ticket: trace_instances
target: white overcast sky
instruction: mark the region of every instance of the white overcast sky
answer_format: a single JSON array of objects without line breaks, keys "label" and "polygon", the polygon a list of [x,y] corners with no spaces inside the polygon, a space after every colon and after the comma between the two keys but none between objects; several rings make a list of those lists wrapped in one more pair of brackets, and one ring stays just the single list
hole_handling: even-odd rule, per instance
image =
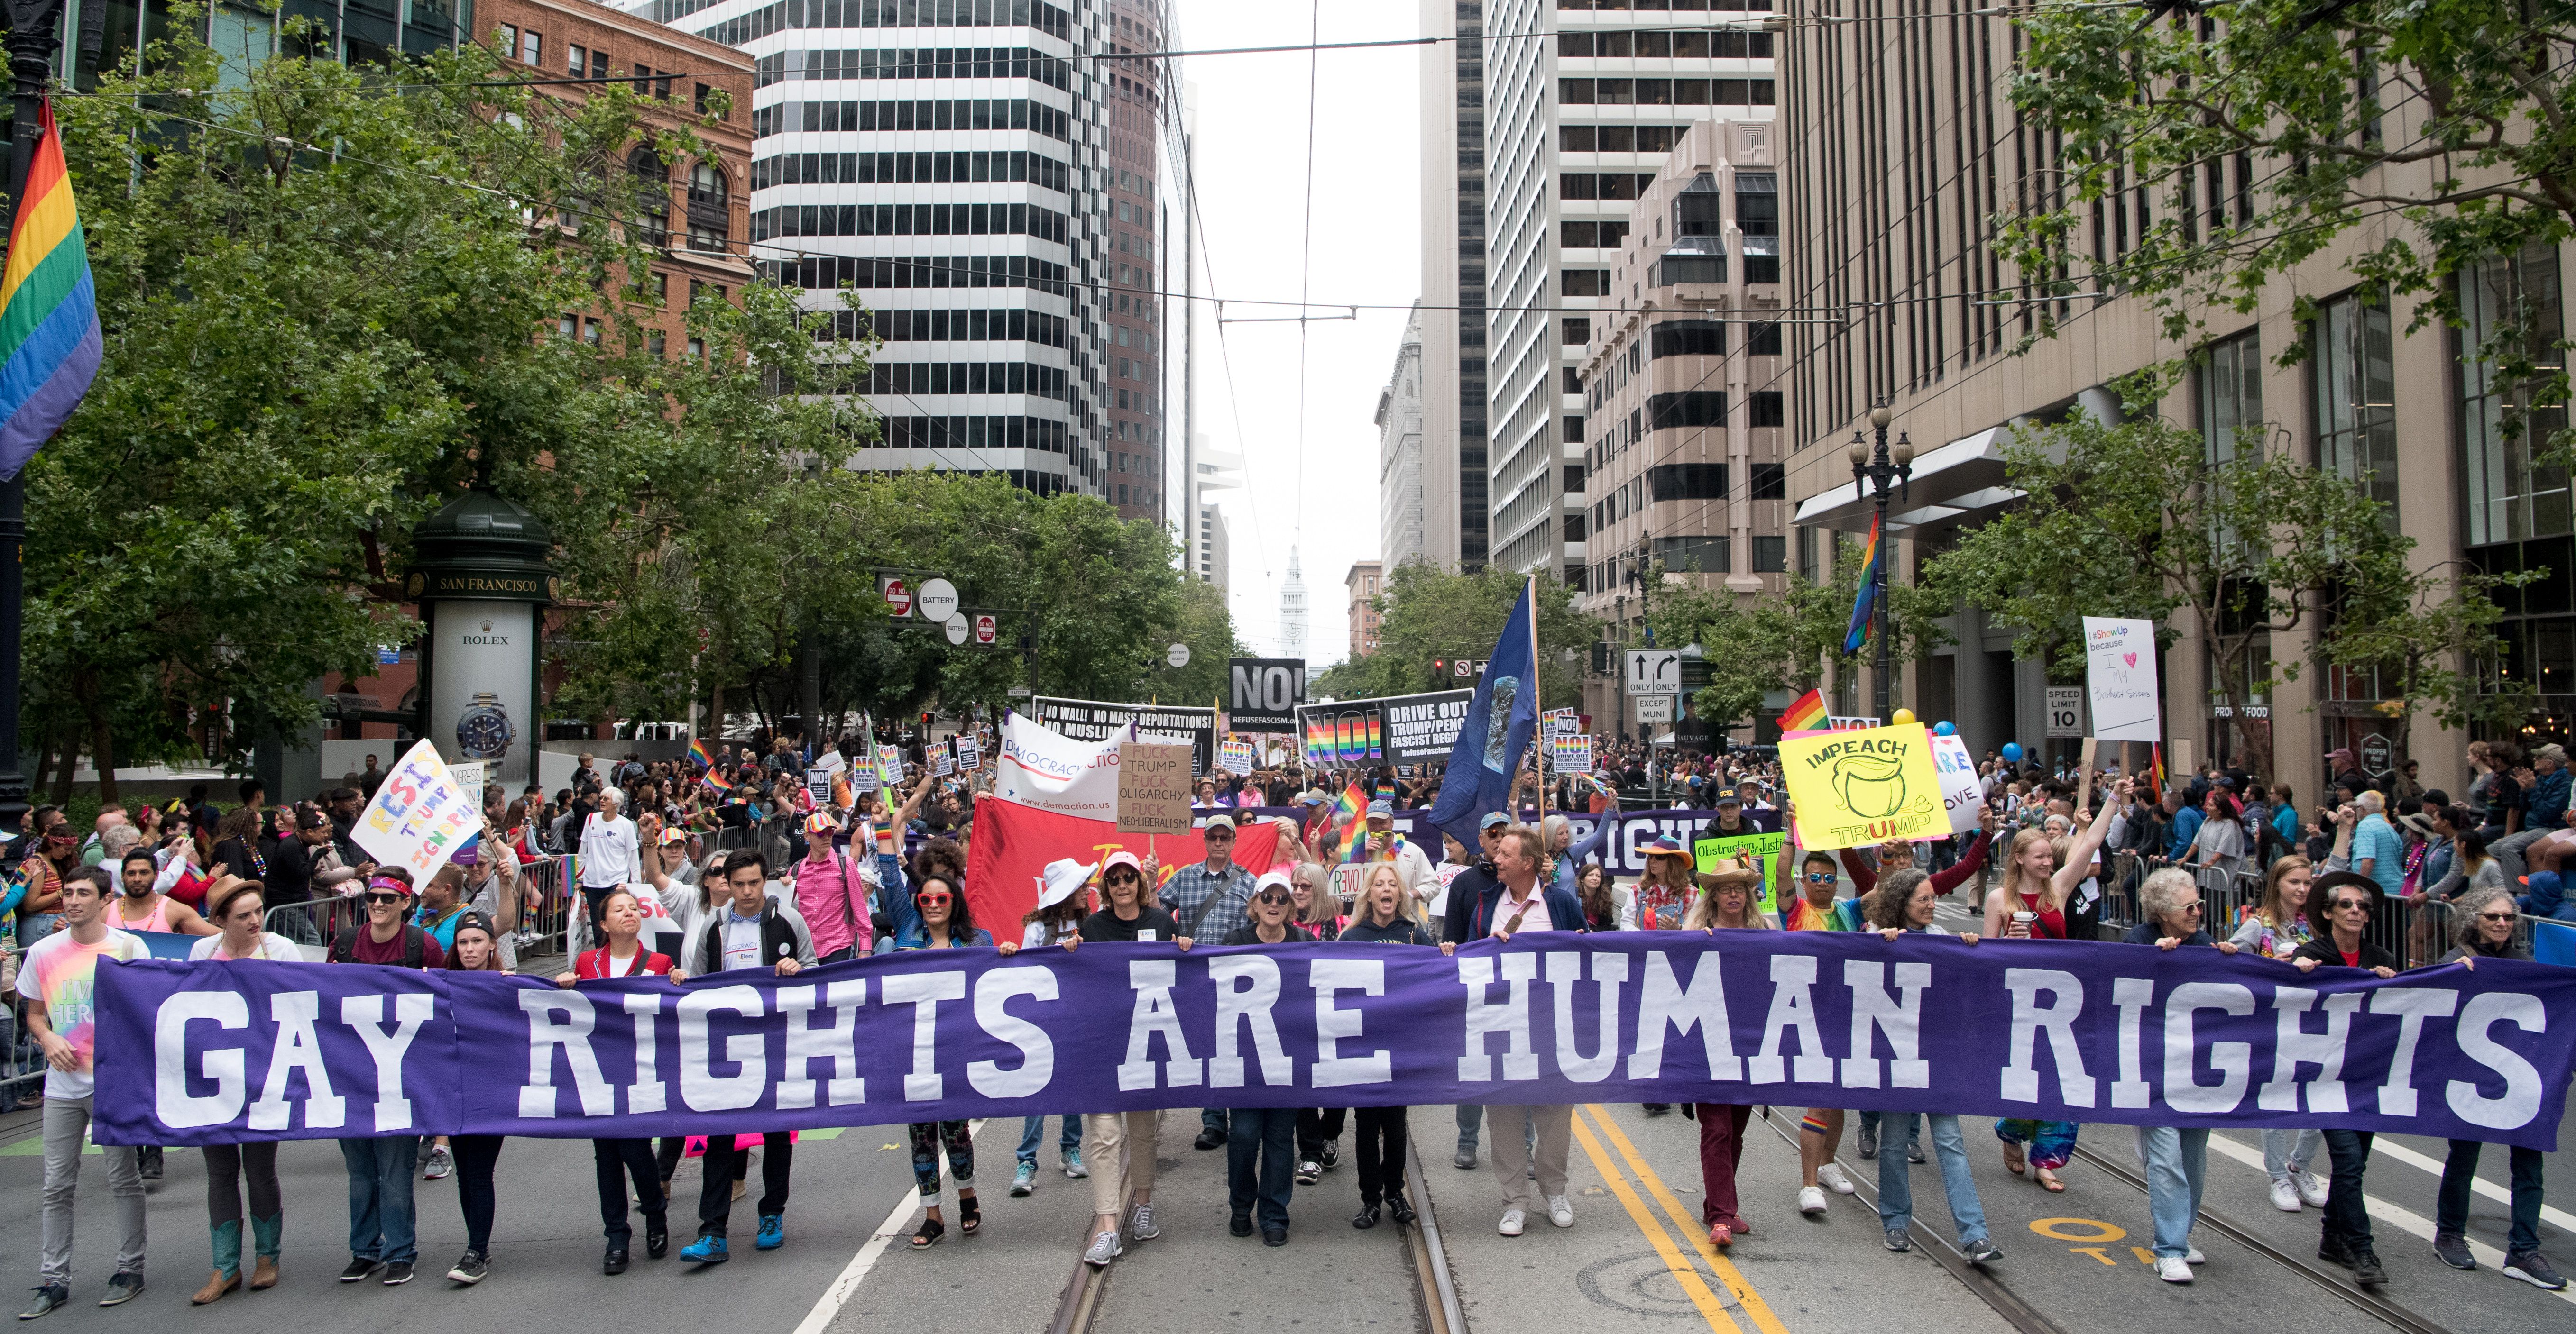
[{"label": "white overcast sky", "polygon": [[[1307,660],[1319,668],[1347,656],[1346,574],[1351,563],[1379,554],[1376,399],[1392,368],[1408,305],[1420,294],[1418,46],[1316,53],[1314,70],[1311,228],[1307,208],[1308,53],[1212,56],[1183,60],[1182,76],[1195,87],[1195,154],[1203,250],[1213,295],[1233,301],[1298,298],[1303,254],[1310,300],[1391,307],[1306,325],[1302,434],[1298,323],[1230,324],[1213,337],[1214,305],[1201,302],[1198,427],[1215,449],[1237,446],[1246,459],[1248,490],[1219,493],[1232,538],[1232,611],[1240,636],[1262,654],[1277,648],[1280,588],[1292,543],[1299,548],[1309,603]],[[1251,5],[1238,0],[1179,0],[1178,50],[1305,43],[1315,16],[1307,5]],[[1413,37],[1419,28],[1415,5],[1384,0],[1322,0],[1319,25],[1324,42]],[[1291,307],[1228,304],[1227,318],[1293,315]]]}]

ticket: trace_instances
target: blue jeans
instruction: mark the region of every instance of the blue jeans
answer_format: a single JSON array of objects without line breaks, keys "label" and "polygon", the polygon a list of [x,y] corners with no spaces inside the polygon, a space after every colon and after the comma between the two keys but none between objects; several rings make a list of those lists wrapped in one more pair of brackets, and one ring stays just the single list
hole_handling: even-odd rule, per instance
[{"label": "blue jeans", "polygon": [[2323,1132],[2313,1129],[2267,1128],[2261,1132],[2267,1173],[2273,1181],[2286,1181],[2293,1172],[2312,1172],[2323,1150]]},{"label": "blue jeans", "polygon": [[2189,1239],[2197,1219],[2203,1195],[2207,1145],[2210,1132],[2207,1128],[2135,1127],[2136,1141],[2147,1179],[2154,1236],[2154,1250],[2159,1259],[2184,1257],[2191,1248]]},{"label": "blue jeans", "polygon": [[417,1257],[413,1176],[416,1163],[417,1136],[406,1135],[369,1138],[346,1138],[339,1140],[349,1178],[350,1250],[353,1256],[388,1263],[412,1263]]},{"label": "blue jeans", "polygon": [[[1892,1114],[1871,1110],[1863,1109],[1857,1113],[1862,1127],[1874,1133],[1880,1133],[1883,1119]],[[1906,1146],[1909,1150],[1919,1145],[1920,1128],[1909,1121],[1908,1137]]]},{"label": "blue jeans", "polygon": [[1231,1112],[1228,1136],[1229,1199],[1232,1210],[1240,1215],[1258,1209],[1258,1225],[1265,1231],[1288,1226],[1288,1206],[1293,1189],[1296,1108],[1262,1109],[1235,1109]]},{"label": "blue jeans", "polygon": [[[2509,1259],[2538,1250],[2538,1226],[2543,1205],[2543,1152],[2513,1145],[2509,1149],[2511,1219],[2507,1249]],[[2459,1235],[2465,1231],[2471,1204],[2475,1171],[2483,1146],[2480,1141],[2451,1139],[2437,1199],[2437,1234]]]},{"label": "blue jeans", "polygon": [[[1016,1151],[1017,1161],[1022,1164],[1034,1164],[1043,1138],[1043,1130],[1047,1117],[1042,1116],[1024,1116],[1024,1127]],[[1081,1119],[1077,1114],[1060,1117],[1062,1127],[1059,1144],[1060,1155],[1069,1155],[1079,1151],[1081,1142]]]},{"label": "blue jeans", "polygon": [[[1964,1247],[1988,1238],[1987,1223],[1976,1191],[1956,1114],[1922,1114],[1928,1121],[1949,1209],[1957,1229],[1959,1244]],[[1883,1228],[1890,1230],[1910,1227],[1912,1215],[1908,1159],[1901,1151],[1889,1152],[1899,1139],[1898,1128],[1907,1141],[1916,1134],[1916,1112],[1885,1112],[1881,1114],[1882,1148],[1878,1158],[1879,1209]]]}]

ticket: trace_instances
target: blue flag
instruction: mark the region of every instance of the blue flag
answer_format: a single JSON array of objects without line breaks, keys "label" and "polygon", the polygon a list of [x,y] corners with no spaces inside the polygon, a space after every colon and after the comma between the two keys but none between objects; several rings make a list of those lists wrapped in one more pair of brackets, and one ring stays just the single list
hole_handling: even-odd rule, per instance
[{"label": "blue flag", "polygon": [[1501,811],[1511,815],[1510,788],[1537,722],[1535,667],[1531,636],[1534,611],[1527,585],[1496,644],[1469,707],[1442,781],[1430,822],[1471,850],[1477,848],[1478,821],[1488,812]]}]

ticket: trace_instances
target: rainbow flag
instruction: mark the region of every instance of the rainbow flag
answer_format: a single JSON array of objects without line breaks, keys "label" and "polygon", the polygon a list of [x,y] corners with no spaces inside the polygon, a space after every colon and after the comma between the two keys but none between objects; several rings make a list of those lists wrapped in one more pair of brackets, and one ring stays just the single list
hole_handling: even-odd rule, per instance
[{"label": "rainbow flag", "polygon": [[1354,781],[1345,789],[1336,806],[1336,813],[1342,820],[1334,850],[1334,861],[1343,865],[1360,860],[1365,847],[1368,798],[1359,783]]},{"label": "rainbow flag", "polygon": [[715,767],[714,756],[702,738],[691,741],[688,753],[691,760],[703,768],[711,769]]},{"label": "rainbow flag", "polygon": [[1812,689],[1789,706],[1778,719],[1778,726],[1783,733],[1825,728],[1828,720],[1827,710],[1819,689]]},{"label": "rainbow flag", "polygon": [[2151,772],[2154,791],[2153,798],[2160,800],[2167,787],[2167,777],[2159,743],[2151,742]]},{"label": "rainbow flag", "polygon": [[1847,655],[1856,653],[1867,640],[1882,573],[1880,567],[1880,529],[1878,519],[1874,516],[1868,540],[1864,550],[1864,562],[1860,582],[1842,650]]},{"label": "rainbow flag", "polygon": [[41,104],[40,133],[10,240],[4,274],[0,274],[0,477],[15,476],[43,443],[52,437],[83,399],[102,361],[102,334],[95,307],[95,290],[58,129],[49,99]]}]

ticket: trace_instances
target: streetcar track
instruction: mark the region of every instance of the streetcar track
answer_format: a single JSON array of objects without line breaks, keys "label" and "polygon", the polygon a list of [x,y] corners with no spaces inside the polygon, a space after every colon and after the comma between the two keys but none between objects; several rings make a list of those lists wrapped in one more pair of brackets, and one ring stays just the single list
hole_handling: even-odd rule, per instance
[{"label": "streetcar track", "polygon": [[[2447,1327],[2274,1246],[2225,1215],[2205,1207],[2197,1214],[2197,1223],[2339,1297],[2357,1309],[2407,1334],[2453,1334]],[[1950,1243],[1925,1229],[1910,1233],[1916,1248],[1924,1250],[2022,1334],[2070,1334],[2016,1293],[2003,1279],[1986,1268],[1971,1263]],[[2080,1144],[2075,1154],[2113,1179],[2146,1194],[2148,1182],[2134,1171]],[[1798,1143],[1796,1129],[1767,1106],[1762,1109],[1762,1119],[1794,1149]],[[1845,1166],[1846,1173],[1874,1210],[1877,1199],[1874,1175]]]},{"label": "streetcar track", "polygon": [[[1421,1170],[1422,1158],[1407,1126],[1407,1192],[1418,1216],[1415,1226],[1397,1228],[1406,1234],[1407,1257],[1416,1281],[1417,1312],[1423,1334],[1470,1334],[1446,1258],[1427,1181]],[[1049,1326],[1049,1334],[1092,1334],[1113,1275],[1124,1266],[1119,1261],[1097,1268],[1077,1258]],[[1132,1191],[1121,1210],[1121,1220],[1131,1218],[1134,1199]]]}]

